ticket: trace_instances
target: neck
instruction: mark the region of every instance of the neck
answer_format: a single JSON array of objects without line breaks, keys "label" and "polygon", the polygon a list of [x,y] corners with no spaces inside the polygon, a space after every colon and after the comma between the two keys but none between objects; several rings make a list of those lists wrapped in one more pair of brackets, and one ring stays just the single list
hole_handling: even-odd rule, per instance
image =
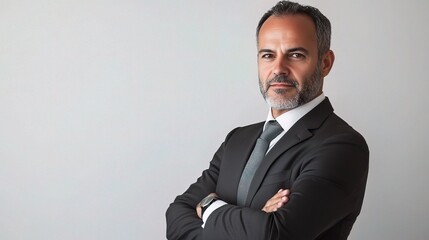
[{"label": "neck", "polygon": [[291,109],[275,109],[271,108],[271,112],[274,119],[275,119],[286,112],[290,110]]}]

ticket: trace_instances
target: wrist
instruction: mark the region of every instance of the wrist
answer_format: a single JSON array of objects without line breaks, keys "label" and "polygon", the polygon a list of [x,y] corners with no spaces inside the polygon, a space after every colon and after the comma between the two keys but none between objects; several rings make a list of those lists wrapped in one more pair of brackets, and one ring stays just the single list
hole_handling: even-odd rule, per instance
[{"label": "wrist", "polygon": [[219,199],[217,195],[213,193],[211,194],[210,194],[204,198],[203,198],[199,204],[201,211],[201,219],[205,211],[208,207]]}]

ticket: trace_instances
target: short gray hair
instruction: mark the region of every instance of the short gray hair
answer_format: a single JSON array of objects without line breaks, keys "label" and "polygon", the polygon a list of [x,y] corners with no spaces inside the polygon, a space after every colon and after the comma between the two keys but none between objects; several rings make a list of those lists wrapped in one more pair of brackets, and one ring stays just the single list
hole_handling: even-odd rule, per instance
[{"label": "short gray hair", "polygon": [[258,24],[256,32],[256,36],[258,40],[260,30],[264,22],[271,16],[284,16],[289,15],[302,14],[310,17],[313,21],[315,25],[318,50],[318,54],[319,58],[330,49],[331,33],[331,25],[329,19],[322,14],[317,8],[310,6],[305,6],[298,3],[287,1],[279,1],[276,5],[263,15]]}]

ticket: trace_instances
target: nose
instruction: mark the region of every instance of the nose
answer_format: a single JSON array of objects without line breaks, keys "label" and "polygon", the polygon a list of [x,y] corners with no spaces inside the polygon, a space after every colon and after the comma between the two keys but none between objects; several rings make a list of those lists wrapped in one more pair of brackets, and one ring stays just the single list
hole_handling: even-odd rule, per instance
[{"label": "nose", "polygon": [[278,57],[274,63],[273,67],[273,71],[272,71],[275,76],[282,75],[286,75],[286,77],[289,73],[289,69],[287,63],[287,62],[283,56],[282,57]]}]

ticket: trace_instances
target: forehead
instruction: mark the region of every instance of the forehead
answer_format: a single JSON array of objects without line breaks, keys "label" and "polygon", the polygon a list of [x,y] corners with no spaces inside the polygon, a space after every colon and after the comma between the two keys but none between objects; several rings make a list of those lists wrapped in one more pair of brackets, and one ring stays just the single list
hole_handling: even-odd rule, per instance
[{"label": "forehead", "polygon": [[317,45],[317,41],[315,25],[312,19],[308,16],[301,14],[293,14],[295,15],[277,16],[271,16],[265,21],[260,30],[258,37],[258,43],[263,44],[269,42],[274,42],[278,41],[285,42],[293,42],[296,44],[306,44]]}]

